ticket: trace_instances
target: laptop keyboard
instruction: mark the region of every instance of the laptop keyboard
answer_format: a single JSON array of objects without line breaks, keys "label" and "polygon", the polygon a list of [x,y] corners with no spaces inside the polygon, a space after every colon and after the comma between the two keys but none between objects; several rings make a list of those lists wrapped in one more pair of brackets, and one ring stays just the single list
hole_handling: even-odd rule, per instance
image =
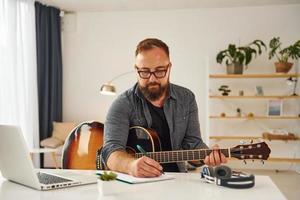
[{"label": "laptop keyboard", "polygon": [[39,172],[38,174],[37,172],[38,178],[40,183],[45,184],[54,184],[58,183],[71,182],[72,180],[67,179],[63,178],[53,175]]}]

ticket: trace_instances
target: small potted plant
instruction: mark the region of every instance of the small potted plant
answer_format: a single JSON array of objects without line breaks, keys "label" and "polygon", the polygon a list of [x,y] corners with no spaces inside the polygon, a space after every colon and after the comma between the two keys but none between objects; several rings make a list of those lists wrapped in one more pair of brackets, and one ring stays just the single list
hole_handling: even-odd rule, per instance
[{"label": "small potted plant", "polygon": [[228,96],[229,95],[229,91],[230,93],[231,91],[227,85],[221,85],[223,86],[219,86],[221,87],[217,90],[222,91],[222,95],[224,96]]},{"label": "small potted plant", "polygon": [[279,73],[288,73],[289,71],[292,67],[293,63],[289,62],[289,58],[296,60],[300,57],[300,40],[299,40],[296,42],[294,44],[282,49],[281,46],[280,37],[275,37],[271,39],[269,45],[270,49],[269,54],[269,59],[273,58],[274,56],[276,57],[278,62],[275,62],[276,72]]},{"label": "small potted plant", "polygon": [[99,179],[103,181],[109,181],[116,180],[117,176],[118,175],[112,172],[107,173],[105,170],[102,174],[97,174],[99,175]]},{"label": "small potted plant", "polygon": [[114,194],[125,190],[126,188],[124,190],[124,183],[123,183],[120,181],[116,181],[117,175],[116,173],[109,171],[111,172],[102,171],[101,173],[97,173],[97,174],[99,177],[97,183],[98,181],[98,190],[100,195],[104,196]]},{"label": "small potted plant", "polygon": [[229,44],[227,49],[221,51],[217,54],[216,59],[217,63],[221,64],[225,59],[225,61],[227,68],[227,74],[243,74],[243,73],[244,64],[247,70],[247,65],[251,62],[252,58],[258,54],[259,56],[262,52],[262,47],[265,47],[266,50],[266,46],[263,41],[259,40],[254,40],[254,41],[247,45],[238,47],[234,44]]}]

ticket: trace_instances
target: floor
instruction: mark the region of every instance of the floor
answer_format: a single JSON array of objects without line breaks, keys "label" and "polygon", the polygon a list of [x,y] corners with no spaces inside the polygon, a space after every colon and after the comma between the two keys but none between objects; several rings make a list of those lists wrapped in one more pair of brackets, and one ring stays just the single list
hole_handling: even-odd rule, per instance
[{"label": "floor", "polygon": [[[248,173],[250,173],[256,175],[264,175],[269,176],[288,200],[299,200],[300,198],[300,173],[298,173],[294,171],[287,171],[267,170],[246,170],[244,169],[240,171],[242,171]],[[198,172],[198,170],[194,171],[192,172]]]}]

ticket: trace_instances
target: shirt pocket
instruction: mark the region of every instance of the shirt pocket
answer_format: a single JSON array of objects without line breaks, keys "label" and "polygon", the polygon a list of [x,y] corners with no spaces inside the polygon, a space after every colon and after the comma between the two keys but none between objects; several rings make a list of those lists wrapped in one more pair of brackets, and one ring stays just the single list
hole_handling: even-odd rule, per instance
[{"label": "shirt pocket", "polygon": [[147,123],[145,118],[141,118],[135,117],[131,119],[130,122],[130,127],[136,126],[140,126],[146,128],[147,128]]}]

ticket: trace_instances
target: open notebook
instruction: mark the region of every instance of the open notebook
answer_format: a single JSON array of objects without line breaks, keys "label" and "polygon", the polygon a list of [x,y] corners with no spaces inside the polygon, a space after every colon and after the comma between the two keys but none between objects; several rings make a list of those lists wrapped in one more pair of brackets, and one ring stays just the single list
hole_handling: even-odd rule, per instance
[{"label": "open notebook", "polygon": [[[174,179],[175,177],[170,175],[164,174],[158,177],[148,178],[142,178],[136,177],[126,174],[118,172],[116,172],[112,171],[117,174],[117,180],[119,180],[128,183],[133,184],[142,183],[151,182],[167,180]],[[103,174],[104,171],[102,170],[97,170],[97,174]],[[106,171],[106,172],[110,173],[107,171]]]}]

